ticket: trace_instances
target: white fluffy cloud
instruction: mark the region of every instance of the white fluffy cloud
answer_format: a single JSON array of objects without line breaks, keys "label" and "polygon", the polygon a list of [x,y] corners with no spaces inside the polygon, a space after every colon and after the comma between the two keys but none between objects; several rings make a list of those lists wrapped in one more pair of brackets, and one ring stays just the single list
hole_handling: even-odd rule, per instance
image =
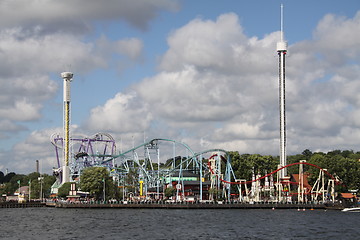
[{"label": "white fluffy cloud", "polygon": [[118,93],[115,97],[107,101],[103,106],[99,106],[93,109],[86,125],[88,129],[96,129],[96,131],[117,132],[121,132],[125,133],[132,132],[141,132],[149,128],[152,116],[149,110],[146,105],[139,101],[135,93],[131,93],[127,94]]},{"label": "white fluffy cloud", "polygon": [[[273,56],[274,54],[275,34],[268,35],[264,39],[248,38],[242,33],[241,27],[235,14],[223,14],[215,21],[206,21],[199,19],[194,20],[171,34],[168,39],[169,49],[164,55],[160,64],[161,72],[155,76],[144,80],[137,88],[142,98],[147,102],[158,102],[154,107],[160,116],[177,123],[181,122],[220,121],[227,121],[239,114],[254,111],[265,101],[276,101],[276,95],[269,91],[276,89],[276,79],[275,82],[272,74],[276,74],[276,61]],[[262,95],[257,101],[253,101],[255,96]]]},{"label": "white fluffy cloud", "polygon": [[25,140],[14,145],[11,151],[13,156],[8,155],[4,157],[8,158],[7,164],[7,168],[12,169],[18,169],[17,172],[34,172],[36,169],[36,160],[40,160],[40,171],[47,173],[50,173],[51,169],[57,165],[56,158],[55,149],[50,143],[50,138],[54,133],[63,131],[60,128],[54,128],[50,129],[47,129],[36,131],[31,132]]}]

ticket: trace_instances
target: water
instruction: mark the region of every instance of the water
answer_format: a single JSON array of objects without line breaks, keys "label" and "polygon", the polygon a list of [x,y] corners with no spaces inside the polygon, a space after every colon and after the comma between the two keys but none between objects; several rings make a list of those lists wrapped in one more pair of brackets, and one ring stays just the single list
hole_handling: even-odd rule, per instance
[{"label": "water", "polygon": [[1,218],[0,227],[1,225],[0,239],[100,239],[104,240],[111,239],[222,239],[347,239],[360,239],[359,225],[360,221],[360,213],[354,213],[335,211],[313,210],[300,211],[292,209],[286,210],[271,210],[217,209],[189,209],[185,210],[171,209],[75,209],[41,208],[10,209],[0,208]]}]

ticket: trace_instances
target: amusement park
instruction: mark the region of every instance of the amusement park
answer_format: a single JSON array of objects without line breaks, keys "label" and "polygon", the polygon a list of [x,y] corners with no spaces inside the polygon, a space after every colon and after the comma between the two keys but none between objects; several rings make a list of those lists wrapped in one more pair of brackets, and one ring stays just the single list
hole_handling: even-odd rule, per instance
[{"label": "amusement park", "polygon": [[[106,169],[112,181],[118,190],[118,200],[136,202],[157,201],[180,202],[193,202],[202,203],[223,201],[227,202],[248,203],[323,203],[330,202],[334,203],[338,195],[335,190],[337,186],[342,184],[341,180],[323,168],[303,160],[283,166],[277,166],[275,158],[266,163],[267,169],[254,168],[250,169],[250,179],[241,178],[235,173],[232,162],[233,152],[228,152],[222,149],[211,149],[196,153],[187,144],[169,139],[153,139],[138,146],[117,154],[115,141],[109,133],[97,133],[91,137],[77,138],[71,138],[69,169],[67,182],[73,182],[81,186],[82,174],[87,169],[96,167]],[[52,188],[52,192],[56,193],[58,187],[65,181],[60,158],[65,139],[57,135],[53,135],[52,140],[59,165],[53,170],[57,179]],[[303,169],[316,169],[318,174],[314,178],[313,184],[309,185],[309,173]],[[68,198],[90,196],[86,192],[80,190]],[[286,175],[287,169],[297,173]],[[102,192],[110,187],[101,185]],[[101,194],[99,198],[109,199]],[[281,177],[282,173],[286,177]]]},{"label": "amusement park", "polygon": [[[73,201],[95,197],[104,201],[140,202],[153,201],[186,202],[206,203],[211,202],[266,203],[335,203],[339,195],[337,191],[343,184],[340,178],[334,173],[329,172],[326,167],[322,167],[310,162],[305,158],[288,163],[286,151],[285,79],[285,59],[287,52],[287,43],[284,39],[282,24],[282,7],[281,10],[281,23],[280,40],[277,44],[277,50],[279,65],[279,117],[280,123],[279,136],[280,150],[279,157],[272,157],[262,164],[255,166],[246,166],[246,174],[240,172],[244,166],[234,159],[235,153],[222,149],[212,149],[196,152],[184,142],[163,138],[155,138],[133,147],[124,151],[118,151],[116,147],[116,140],[108,133],[99,132],[91,136],[84,136],[76,137],[70,134],[70,86],[74,74],[70,72],[64,72],[60,75],[64,81],[64,119],[63,133],[56,133],[51,136],[51,142],[55,148],[56,160],[57,164],[53,170],[56,180],[51,189],[52,195],[56,197],[62,186],[67,183],[71,183],[71,189],[67,198]],[[106,169],[107,176],[103,176],[95,180],[97,191],[97,195],[85,184],[89,169]],[[114,186],[111,191],[117,194],[109,195],[110,189],[109,185]],[[354,199],[355,193],[347,198]]]}]

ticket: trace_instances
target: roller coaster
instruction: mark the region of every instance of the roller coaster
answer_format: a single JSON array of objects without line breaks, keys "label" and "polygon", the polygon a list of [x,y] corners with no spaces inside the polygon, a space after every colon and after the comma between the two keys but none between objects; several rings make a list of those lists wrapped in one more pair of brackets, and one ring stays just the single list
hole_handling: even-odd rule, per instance
[{"label": "roller coaster", "polygon": [[[115,141],[111,135],[106,133],[98,133],[90,137],[83,136],[70,138],[71,145],[70,176],[71,181],[80,182],[81,174],[84,169],[90,167],[106,167],[118,187],[122,189],[123,199],[142,200],[164,200],[166,188],[174,191],[170,200],[175,201],[213,201],[221,199],[226,201],[251,202],[269,201],[274,202],[293,202],[295,197],[298,202],[316,201],[323,202],[330,200],[334,201],[335,193],[334,189],[335,185],[340,183],[339,179],[333,176],[324,169],[304,161],[287,165],[262,176],[257,175],[253,172],[252,180],[237,179],[232,168],[230,154],[224,149],[211,149],[195,153],[187,144],[173,140],[160,138],[153,139],[123,152],[117,153]],[[50,139],[55,148],[57,166],[52,170],[57,178],[57,187],[61,182],[63,138],[58,134],[54,134]],[[305,185],[303,167],[305,165],[319,169],[319,176],[311,190]],[[299,164],[299,181],[291,181],[290,177],[280,178],[279,173],[281,169],[291,167]]]}]

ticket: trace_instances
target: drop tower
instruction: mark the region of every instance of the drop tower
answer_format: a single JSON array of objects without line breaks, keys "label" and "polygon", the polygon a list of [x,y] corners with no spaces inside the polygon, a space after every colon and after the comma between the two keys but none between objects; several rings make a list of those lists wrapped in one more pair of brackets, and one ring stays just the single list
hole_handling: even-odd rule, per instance
[{"label": "drop tower", "polygon": [[[279,102],[280,124],[280,167],[283,167],[287,165],[286,156],[286,123],[285,100],[285,58],[287,51],[287,43],[284,39],[283,24],[283,6],[281,3],[281,11],[280,24],[281,28],[280,35],[280,40],[277,44],[277,51],[279,59]],[[280,178],[284,178],[287,174],[286,167],[280,171]]]},{"label": "drop tower", "polygon": [[72,81],[73,75],[73,73],[69,72],[64,72],[60,74],[64,81],[63,84],[63,92],[64,104],[63,109],[64,107],[63,114],[64,121],[63,124],[64,144],[63,151],[64,149],[63,156],[62,178],[62,184],[70,181],[69,172],[70,172],[69,168],[70,148],[70,104],[71,100],[70,95],[70,85]]}]

